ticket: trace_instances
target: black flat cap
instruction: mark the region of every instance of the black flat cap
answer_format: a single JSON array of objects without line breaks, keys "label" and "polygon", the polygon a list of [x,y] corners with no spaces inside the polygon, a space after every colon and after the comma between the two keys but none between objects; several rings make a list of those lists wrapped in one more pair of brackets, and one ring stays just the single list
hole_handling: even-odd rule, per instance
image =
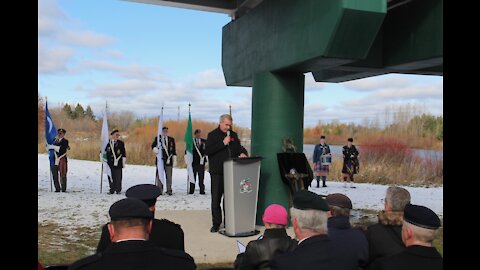
[{"label": "black flat cap", "polygon": [[164,130],[168,130],[168,127],[165,126],[161,129]]},{"label": "black flat cap", "polygon": [[126,191],[125,196],[128,197],[135,198],[139,199],[143,201],[149,206],[155,205],[157,197],[161,194],[160,187],[159,189],[156,185],[150,184],[140,184],[131,187]]},{"label": "black flat cap", "polygon": [[60,128],[56,131],[59,132],[66,133],[66,130],[62,128]]},{"label": "black flat cap", "polygon": [[441,223],[439,218],[437,214],[430,209],[424,206],[419,205],[407,204],[404,209],[404,219],[405,221],[414,225],[428,229],[436,229],[440,227]]},{"label": "black flat cap", "polygon": [[345,195],[340,193],[332,193],[334,194],[329,194],[326,198],[326,200],[329,206],[336,206],[342,208],[352,209],[352,203],[350,199]]},{"label": "black flat cap", "polygon": [[303,210],[307,210],[311,209],[316,210],[329,211],[328,205],[325,199],[324,199],[319,195],[313,192],[306,190],[300,190],[294,194],[293,201],[293,206],[298,209]]},{"label": "black flat cap", "polygon": [[153,219],[154,215],[149,209],[147,205],[142,201],[136,198],[126,198],[118,201],[113,204],[112,205],[109,210],[109,214],[112,221],[119,220],[131,219],[135,218],[146,219]]},{"label": "black flat cap", "polygon": [[319,137],[321,138],[319,139],[325,139],[325,136],[323,135]]},{"label": "black flat cap", "polygon": [[353,138],[348,138],[347,141],[353,142]]},{"label": "black flat cap", "polygon": [[110,135],[114,135],[113,134],[120,131],[117,129],[115,129],[111,131]]}]

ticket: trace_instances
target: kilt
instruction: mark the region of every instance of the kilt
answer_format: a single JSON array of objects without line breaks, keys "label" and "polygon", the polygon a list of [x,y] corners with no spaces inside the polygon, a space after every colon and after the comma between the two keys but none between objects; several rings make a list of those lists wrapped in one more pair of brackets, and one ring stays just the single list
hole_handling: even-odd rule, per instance
[{"label": "kilt", "polygon": [[349,174],[357,174],[359,170],[359,168],[358,164],[355,160],[349,159],[344,159],[342,170],[342,173]]},{"label": "kilt", "polygon": [[321,161],[318,161],[314,163],[314,171],[317,172],[323,172],[328,173],[329,171],[329,167],[331,166],[327,165],[322,165]]}]

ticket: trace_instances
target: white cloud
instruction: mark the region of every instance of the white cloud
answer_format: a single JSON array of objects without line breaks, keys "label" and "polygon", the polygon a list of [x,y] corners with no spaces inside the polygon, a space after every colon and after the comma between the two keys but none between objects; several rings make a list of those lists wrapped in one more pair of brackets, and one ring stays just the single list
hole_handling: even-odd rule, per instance
[{"label": "white cloud", "polygon": [[305,89],[306,91],[310,91],[321,90],[325,88],[326,83],[320,82],[316,82],[311,72],[305,74]]},{"label": "white cloud", "polygon": [[58,6],[57,1],[53,0],[43,0],[38,2],[38,31],[39,35],[46,36],[50,35],[58,30],[59,25],[58,21],[66,18],[64,13]]},{"label": "white cloud", "polygon": [[361,91],[376,91],[380,89],[389,89],[394,88],[396,89],[406,87],[414,82],[411,78],[408,78],[401,75],[393,74],[389,74],[385,75],[378,76],[365,78],[352,81],[345,82],[340,84],[344,86],[344,87],[352,90]]},{"label": "white cloud", "polygon": [[211,70],[206,70],[199,73],[195,75],[194,79],[192,81],[192,85],[194,88],[201,89],[219,89],[227,87],[223,73],[223,71],[214,69],[209,69]]},{"label": "white cloud", "polygon": [[83,47],[90,47],[94,48],[99,47],[103,47],[110,44],[114,42],[113,38],[93,31],[85,30],[63,30],[58,34],[58,38],[60,42],[71,45]]},{"label": "white cloud", "polygon": [[52,47],[48,48],[45,46],[38,46],[38,73],[49,73],[64,72],[68,70],[67,63],[73,58],[74,52],[73,50],[67,47]]},{"label": "white cloud", "polygon": [[128,98],[133,97],[137,95],[143,95],[147,91],[153,90],[157,87],[156,83],[148,81],[136,80],[127,80],[119,82],[103,84],[96,86],[95,89],[90,91],[90,96],[95,97],[123,98]]},{"label": "white cloud", "polygon": [[120,59],[124,57],[124,54],[121,52],[117,50],[113,50],[113,49],[111,50],[107,50],[103,52],[103,54],[109,57],[116,59]]},{"label": "white cloud", "polygon": [[96,70],[108,72],[111,72],[121,77],[129,79],[157,80],[165,80],[164,76],[158,72],[159,68],[152,67],[144,65],[132,64],[124,66],[112,63],[107,61],[101,60],[88,60],[80,63],[76,70],[79,72],[85,70],[92,71],[93,69]]}]

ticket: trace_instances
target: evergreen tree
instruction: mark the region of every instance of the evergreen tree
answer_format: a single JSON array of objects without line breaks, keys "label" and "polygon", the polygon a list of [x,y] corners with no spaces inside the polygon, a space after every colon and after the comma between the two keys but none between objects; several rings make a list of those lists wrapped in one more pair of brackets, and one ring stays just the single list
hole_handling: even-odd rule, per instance
[{"label": "evergreen tree", "polygon": [[70,105],[66,103],[63,108],[64,109],[62,109],[69,118],[73,118],[73,113],[72,109]]},{"label": "evergreen tree", "polygon": [[76,105],[75,110],[73,115],[74,117],[73,116],[74,120],[76,118],[81,118],[85,117],[85,111],[82,106],[78,103],[77,102],[77,107]]},{"label": "evergreen tree", "polygon": [[93,120],[95,120],[95,117],[91,108],[90,105],[88,105],[85,113],[85,116]]}]

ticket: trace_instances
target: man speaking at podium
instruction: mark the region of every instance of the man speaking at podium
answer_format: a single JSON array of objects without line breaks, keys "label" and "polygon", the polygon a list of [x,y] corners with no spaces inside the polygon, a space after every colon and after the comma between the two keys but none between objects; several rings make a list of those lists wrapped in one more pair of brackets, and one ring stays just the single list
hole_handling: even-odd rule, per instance
[{"label": "man speaking at podium", "polygon": [[222,222],[222,209],[220,205],[224,191],[224,186],[223,163],[230,158],[242,157],[247,157],[248,153],[244,147],[240,143],[237,133],[231,130],[232,122],[232,117],[228,114],[224,114],[220,116],[220,121],[219,126],[208,134],[206,145],[206,155],[208,155],[209,161],[209,170],[211,177],[211,197],[212,225],[210,232],[214,233],[219,231],[220,225]]}]

